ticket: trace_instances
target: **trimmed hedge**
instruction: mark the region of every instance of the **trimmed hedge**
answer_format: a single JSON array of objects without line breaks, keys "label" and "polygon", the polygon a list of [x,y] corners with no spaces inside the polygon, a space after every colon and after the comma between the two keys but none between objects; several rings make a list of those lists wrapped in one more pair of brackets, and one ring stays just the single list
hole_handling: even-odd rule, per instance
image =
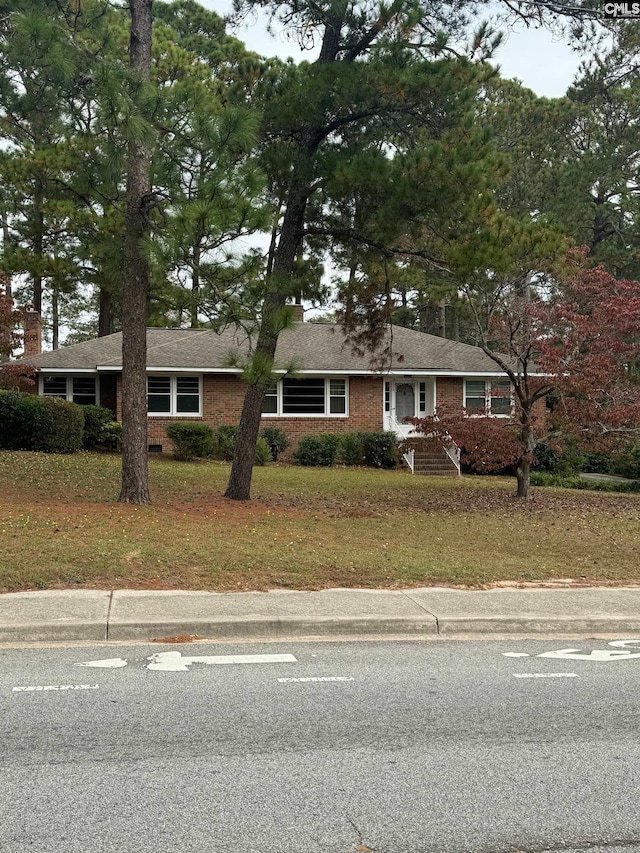
[{"label": "trimmed hedge", "polygon": [[2,392],[0,396],[0,447],[15,450],[26,450],[57,453],[72,453],[82,449],[84,423],[83,407],[54,397],[40,397],[32,394],[16,392]]},{"label": "trimmed hedge", "polygon": [[360,433],[362,437],[364,461],[367,466],[385,469],[392,469],[397,467],[399,454],[397,437],[394,432],[378,431]]},{"label": "trimmed hedge", "polygon": [[306,435],[301,437],[297,448],[294,454],[294,459],[296,463],[303,466],[324,467],[330,467],[335,463],[340,445],[340,436],[336,434],[326,433],[315,435]]},{"label": "trimmed hedge", "polygon": [[393,432],[372,431],[370,432],[356,432],[340,434],[326,433],[315,435],[306,435],[302,437],[294,454],[294,459],[299,465],[314,466],[331,466],[337,461],[349,466],[362,465],[378,468],[391,469],[397,467],[399,456],[397,437]]},{"label": "trimmed hedge", "polygon": [[96,405],[87,405],[82,407],[84,414],[84,428],[83,447],[88,450],[99,448],[116,448],[118,444],[114,437],[114,424],[114,415],[110,409]]},{"label": "trimmed hedge", "polygon": [[173,444],[175,459],[182,461],[191,461],[196,458],[209,457],[213,454],[215,443],[213,431],[209,425],[201,422],[190,422],[186,421],[170,423],[166,428],[166,434]]},{"label": "trimmed hedge", "polygon": [[366,463],[364,454],[363,437],[363,433],[359,432],[345,433],[341,438],[340,447],[340,462],[345,465],[350,466],[364,466]]}]

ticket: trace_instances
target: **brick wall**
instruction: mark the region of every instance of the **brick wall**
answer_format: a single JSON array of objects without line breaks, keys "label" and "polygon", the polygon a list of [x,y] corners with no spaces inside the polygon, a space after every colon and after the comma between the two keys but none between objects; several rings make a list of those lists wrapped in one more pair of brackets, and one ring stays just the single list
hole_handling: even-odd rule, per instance
[{"label": "brick wall", "polygon": [[463,379],[455,377],[436,377],[436,388],[435,401],[436,409],[442,408],[463,407]]},{"label": "brick wall", "polygon": [[[290,458],[302,435],[326,432],[341,433],[355,431],[383,430],[383,377],[350,377],[348,384],[349,390],[349,417],[263,417],[262,426],[272,426],[280,428],[288,435],[291,445],[283,456],[285,460]],[[172,448],[165,431],[168,424],[177,421],[205,421],[215,428],[221,424],[237,424],[240,418],[246,385],[242,379],[232,375],[204,375],[203,380],[203,418],[182,415],[173,417],[148,417],[148,444],[162,445],[163,452],[170,452]],[[436,407],[447,405],[463,407],[463,378],[438,377],[436,381]],[[117,396],[117,417],[121,421],[121,381],[118,377]],[[536,405],[536,413],[544,424],[545,400],[540,400]]]},{"label": "brick wall", "polygon": [[[378,430],[383,428],[383,386],[381,377],[351,377],[348,382],[349,394],[349,417],[263,417],[262,426],[274,426],[283,430],[290,439],[291,445],[283,458],[290,457],[302,435],[324,432],[334,432],[338,433],[362,430]],[[176,421],[203,421],[215,428],[221,424],[237,424],[240,418],[246,385],[242,379],[232,375],[204,375],[203,380],[203,417],[184,416],[163,417],[153,416],[148,418],[148,444],[162,445],[163,452],[170,452],[172,448],[166,433],[166,425]],[[121,379],[118,377],[117,396],[117,417],[121,421]]]}]

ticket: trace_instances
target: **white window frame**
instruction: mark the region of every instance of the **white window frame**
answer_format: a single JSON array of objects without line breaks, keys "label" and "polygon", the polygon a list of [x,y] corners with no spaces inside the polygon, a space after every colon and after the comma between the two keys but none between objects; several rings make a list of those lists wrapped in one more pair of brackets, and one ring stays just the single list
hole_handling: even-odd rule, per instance
[{"label": "white window frame", "polygon": [[[513,416],[515,402],[513,386],[508,378],[495,378],[469,377],[464,379],[464,390],[463,405],[467,417],[478,417],[509,418]],[[509,395],[511,402],[509,413],[493,413],[491,402],[493,398],[492,390],[494,386],[505,385],[508,383],[511,391]],[[471,382],[484,382],[484,412],[475,411],[471,412],[467,412],[467,400],[469,397],[478,398],[478,394],[467,394],[467,385]],[[504,399],[503,396],[498,399]]]},{"label": "white window frame", "polygon": [[[92,405],[100,405],[100,379],[98,375],[92,374],[81,374],[63,375],[42,371],[39,378],[38,392],[39,396],[56,397],[60,399],[64,399],[69,402],[73,402],[73,379],[93,379],[95,388],[95,403]],[[66,382],[66,396],[63,398],[58,395],[44,394],[44,384],[45,378],[51,378],[64,379]],[[77,404],[80,405],[89,405],[87,404]]]},{"label": "white window frame", "polygon": [[[186,374],[154,373],[156,372],[147,374],[147,400],[148,398],[148,379],[168,378],[170,381],[169,390],[170,404],[169,411],[161,412],[147,412],[148,418],[161,418],[174,417],[187,419],[192,418],[203,417],[203,383],[201,374]],[[177,412],[177,380],[185,378],[194,378],[198,380],[198,412]]]},{"label": "white window frame", "polygon": [[[304,419],[321,418],[326,419],[349,418],[349,378],[345,376],[332,376],[328,377],[306,375],[300,378],[324,379],[324,412],[304,414],[296,413],[283,413],[283,378],[276,380],[277,404],[277,411],[270,413],[262,412],[262,418],[300,418]],[[343,381],[345,386],[345,391],[344,395],[345,403],[345,412],[335,413],[330,412],[331,399],[341,397],[341,395],[331,395],[330,390],[332,381]],[[285,377],[296,379],[297,377]]]}]

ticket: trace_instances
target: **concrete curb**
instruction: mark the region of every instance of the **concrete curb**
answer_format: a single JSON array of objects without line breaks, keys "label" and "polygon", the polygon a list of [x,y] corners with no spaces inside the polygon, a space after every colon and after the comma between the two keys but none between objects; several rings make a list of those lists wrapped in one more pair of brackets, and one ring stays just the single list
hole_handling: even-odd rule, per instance
[{"label": "concrete curb", "polygon": [[362,590],[336,589],[313,592],[280,591],[225,594],[187,591],[95,591],[91,590],[26,592],[0,595],[0,643],[97,641],[148,641],[186,635],[207,639],[255,640],[260,639],[355,637],[462,638],[472,636],[538,636],[548,634],[582,636],[631,636],[640,634],[640,589],[559,589],[499,589],[472,591],[434,588],[399,590]]}]

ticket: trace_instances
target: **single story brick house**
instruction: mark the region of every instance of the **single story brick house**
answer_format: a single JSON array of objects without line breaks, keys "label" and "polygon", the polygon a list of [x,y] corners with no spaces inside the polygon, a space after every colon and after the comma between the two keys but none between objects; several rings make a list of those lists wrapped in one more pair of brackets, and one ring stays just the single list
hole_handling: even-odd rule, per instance
[{"label": "single story brick house", "polygon": [[[281,333],[277,348],[275,373],[281,375],[266,395],[262,424],[283,428],[291,442],[290,454],[302,434],[388,429],[405,440],[413,428],[404,419],[430,415],[445,402],[473,412],[505,417],[511,412],[512,398],[509,380],[480,348],[397,326],[390,326],[386,343],[391,355],[383,369],[373,367],[371,354],[355,354],[338,325],[301,321],[301,311],[297,322]],[[202,420],[214,426],[239,422],[245,389],[241,365],[249,353],[250,342],[246,334],[230,327],[220,333],[207,329],[180,329],[148,328],[147,337],[149,451],[166,451],[172,449],[164,429],[174,420]],[[97,404],[110,408],[118,421],[121,417],[121,332],[43,353],[39,352],[37,320],[32,317],[26,328],[24,359],[37,368],[37,393],[86,404]],[[444,467],[456,467],[456,459],[445,459]]]}]

